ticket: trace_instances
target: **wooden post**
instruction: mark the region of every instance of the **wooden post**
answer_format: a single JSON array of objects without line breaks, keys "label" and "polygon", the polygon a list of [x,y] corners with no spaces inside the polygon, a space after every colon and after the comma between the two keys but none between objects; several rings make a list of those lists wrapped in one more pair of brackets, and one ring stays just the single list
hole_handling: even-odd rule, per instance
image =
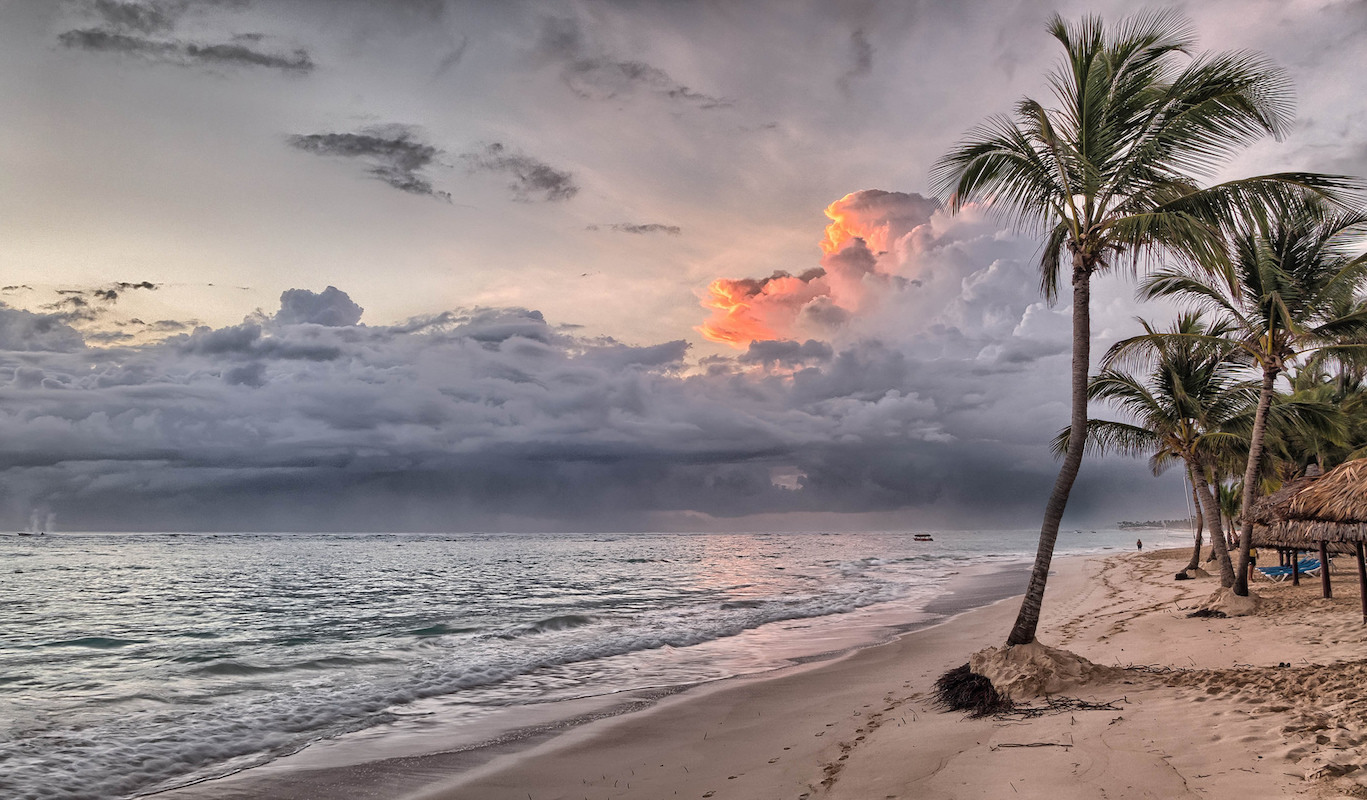
[{"label": "wooden post", "polygon": [[1299,551],[1293,548],[1291,552],[1293,586],[1300,586],[1299,555]]},{"label": "wooden post", "polygon": [[1367,566],[1364,565],[1364,547],[1363,542],[1359,541],[1355,545],[1360,590],[1364,624],[1367,624]]},{"label": "wooden post", "polygon": [[1323,595],[1324,598],[1332,598],[1332,591],[1329,570],[1329,563],[1326,540],[1319,540],[1319,554]]}]

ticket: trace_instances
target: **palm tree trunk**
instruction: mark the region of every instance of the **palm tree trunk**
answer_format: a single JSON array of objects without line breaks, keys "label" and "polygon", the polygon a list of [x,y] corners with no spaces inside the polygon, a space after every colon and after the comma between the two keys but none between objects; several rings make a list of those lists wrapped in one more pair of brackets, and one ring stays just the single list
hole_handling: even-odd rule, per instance
[{"label": "palm tree trunk", "polygon": [[[1222,511],[1217,508],[1217,519],[1221,522],[1221,526],[1212,532],[1212,536],[1211,549],[1206,562],[1212,562],[1217,560],[1218,555],[1214,539],[1218,537],[1223,539],[1226,535],[1223,525],[1224,519]],[[1225,551],[1227,559],[1228,556],[1226,547]]]},{"label": "palm tree trunk", "polygon": [[1196,526],[1193,552],[1188,564],[1182,571],[1186,572],[1199,568],[1201,552],[1204,516],[1203,509],[1199,496],[1196,491],[1196,485],[1193,473],[1195,468],[1188,462],[1188,470],[1191,483],[1192,495],[1196,510]]},{"label": "palm tree trunk", "polygon": [[1087,434],[1087,387],[1090,364],[1090,277],[1092,269],[1082,256],[1075,254],[1073,260],[1073,322],[1070,437],[1061,468],[1046,506],[1037,552],[1029,583],[1016,620],[1006,642],[1008,647],[1033,642],[1040,616],[1045,587],[1062,517],[1083,457]]},{"label": "palm tree trunk", "polygon": [[1270,364],[1264,366],[1263,379],[1251,437],[1243,488],[1242,511],[1243,522],[1240,533],[1238,562],[1233,589],[1234,594],[1248,597],[1248,566],[1254,525],[1249,513],[1256,498],[1258,482],[1260,473],[1267,417],[1272,399],[1275,380],[1279,371],[1277,366]]},{"label": "palm tree trunk", "polygon": [[1224,530],[1221,524],[1219,504],[1206,478],[1204,468],[1197,466],[1191,470],[1195,487],[1207,522],[1212,532],[1211,542],[1213,554],[1219,566],[1222,587],[1228,587],[1234,584],[1235,577],[1225,540]]}]

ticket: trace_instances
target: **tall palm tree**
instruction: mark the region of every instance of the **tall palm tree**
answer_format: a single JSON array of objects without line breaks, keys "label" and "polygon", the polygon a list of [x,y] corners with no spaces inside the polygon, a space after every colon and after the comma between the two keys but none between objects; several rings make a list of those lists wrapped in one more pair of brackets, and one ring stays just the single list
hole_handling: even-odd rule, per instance
[{"label": "tall palm tree", "polygon": [[[1260,369],[1262,379],[1243,482],[1242,509],[1250,509],[1258,495],[1268,418],[1278,377],[1297,359],[1316,353],[1347,358],[1367,347],[1367,302],[1360,296],[1367,277],[1367,255],[1353,255],[1355,240],[1367,227],[1367,214],[1334,209],[1314,197],[1264,214],[1255,212],[1238,225],[1231,238],[1227,269],[1218,275],[1178,268],[1166,269],[1150,276],[1141,287],[1142,297],[1179,297],[1211,309],[1227,318],[1236,331],[1231,339]],[[1247,596],[1247,566],[1253,531],[1253,520],[1244,518],[1241,527],[1234,593]]]},{"label": "tall palm tree", "polygon": [[1291,121],[1290,89],[1282,73],[1257,55],[1239,52],[1192,55],[1196,43],[1188,22],[1173,11],[1156,11],[1131,17],[1110,28],[1094,16],[1070,23],[1055,15],[1047,29],[1063,48],[1064,58],[1048,78],[1054,97],[1052,106],[1027,97],[1018,102],[1013,115],[990,117],[937,162],[931,174],[939,194],[949,194],[952,212],[971,202],[983,202],[1019,229],[1042,234],[1041,285],[1047,299],[1055,300],[1065,259],[1069,259],[1073,325],[1070,442],[1046,507],[1030,582],[1007,645],[1028,643],[1034,638],[1059,525],[1084,453],[1087,419],[1087,378],[1090,360],[1090,281],[1122,259],[1137,267],[1144,260],[1163,255],[1184,262],[1207,261],[1221,250],[1216,224],[1242,205],[1258,202],[1279,203],[1295,188],[1308,186],[1331,192],[1340,186],[1336,179],[1300,173],[1269,175],[1200,188],[1198,178],[1208,177],[1232,152],[1265,135],[1281,136]]},{"label": "tall palm tree", "polygon": [[[1179,462],[1185,467],[1198,500],[1198,512],[1210,529],[1224,587],[1234,584],[1234,574],[1224,543],[1218,503],[1210,485],[1210,470],[1223,442],[1240,438],[1228,429],[1231,422],[1240,418],[1257,400],[1257,385],[1239,378],[1243,367],[1229,359],[1235,349],[1221,339],[1230,331],[1220,322],[1208,327],[1198,314],[1182,314],[1167,332],[1156,330],[1150,323],[1140,320],[1147,334],[1118,343],[1107,355],[1106,368],[1089,382],[1089,399],[1107,401],[1136,420],[1132,423],[1093,419],[1087,425],[1089,449],[1150,456],[1150,467],[1156,476]],[[1114,365],[1120,360],[1144,362],[1148,372],[1144,380]],[[1054,441],[1055,453],[1064,453],[1072,432],[1065,428]],[[1199,566],[1199,539],[1188,569]]]}]

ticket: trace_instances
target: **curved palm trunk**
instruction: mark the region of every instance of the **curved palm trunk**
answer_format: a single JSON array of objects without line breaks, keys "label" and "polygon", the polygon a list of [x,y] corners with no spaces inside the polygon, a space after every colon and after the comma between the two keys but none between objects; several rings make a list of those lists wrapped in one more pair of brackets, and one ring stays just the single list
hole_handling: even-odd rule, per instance
[{"label": "curved palm trunk", "polygon": [[1213,555],[1219,566],[1221,586],[1226,587],[1233,585],[1235,578],[1230,556],[1226,545],[1219,504],[1206,478],[1204,468],[1193,467],[1192,472],[1193,481],[1206,521],[1212,532],[1211,538]]},{"label": "curved palm trunk", "polygon": [[1087,386],[1090,363],[1090,280],[1091,268],[1075,254],[1073,281],[1073,322],[1070,437],[1061,468],[1046,506],[1037,552],[1028,587],[1016,620],[1006,642],[1008,647],[1034,641],[1040,615],[1045,587],[1063,513],[1082,460],[1087,434]]},{"label": "curved palm trunk", "polygon": [[1263,379],[1251,437],[1249,453],[1244,480],[1242,506],[1244,520],[1240,533],[1238,562],[1233,589],[1235,595],[1248,596],[1248,564],[1254,525],[1248,512],[1256,499],[1257,485],[1260,473],[1267,416],[1269,411],[1278,370],[1276,366],[1269,365],[1264,367]]},{"label": "curved palm trunk", "polygon": [[[1214,538],[1225,538],[1227,534],[1223,525],[1224,521],[1223,511],[1217,508],[1217,518],[1221,523],[1220,527],[1212,531],[1211,535],[1212,539],[1210,552],[1206,560],[1208,562],[1212,562],[1217,560],[1218,555]],[[1228,557],[1227,548],[1225,548],[1226,559]]]},{"label": "curved palm trunk", "polygon": [[1196,525],[1193,552],[1188,564],[1183,571],[1185,572],[1199,568],[1200,562],[1203,529],[1205,516],[1204,509],[1196,490],[1193,465],[1189,463],[1188,470],[1191,481],[1192,496],[1196,506]]}]

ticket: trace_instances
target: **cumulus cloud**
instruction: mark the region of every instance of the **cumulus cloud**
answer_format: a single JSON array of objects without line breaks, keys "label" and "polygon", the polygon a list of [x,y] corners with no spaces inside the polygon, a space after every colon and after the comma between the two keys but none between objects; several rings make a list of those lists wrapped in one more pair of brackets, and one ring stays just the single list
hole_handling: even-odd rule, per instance
[{"label": "cumulus cloud", "polygon": [[436,189],[425,172],[435,161],[441,152],[437,147],[421,140],[414,129],[401,125],[374,126],[357,133],[323,133],[291,136],[289,143],[297,149],[318,155],[359,160],[367,165],[368,174],[392,187],[411,194],[430,196],[450,202],[450,194]]},{"label": "cumulus cloud", "polygon": [[0,304],[0,351],[37,352],[71,352],[85,348],[83,337],[58,314],[38,314]]},{"label": "cumulus cloud", "polygon": [[702,304],[714,314],[697,329],[708,339],[741,347],[757,339],[788,338],[803,332],[827,335],[855,313],[864,312],[882,294],[916,280],[918,266],[911,253],[917,231],[925,230],[940,207],[938,201],[915,194],[862,189],[831,204],[825,212],[830,220],[821,243],[820,265],[797,274],[778,270],[767,278],[719,278],[711,283]]},{"label": "cumulus cloud", "polygon": [[286,290],[280,297],[281,306],[274,319],[282,325],[307,323],[331,327],[356,326],[360,321],[363,311],[347,294],[329,285],[323,292],[317,293],[303,289]]},{"label": "cumulus cloud", "polygon": [[540,160],[498,142],[494,142],[461,156],[472,172],[492,172],[510,176],[512,180],[508,187],[514,198],[520,201],[530,201],[535,195],[546,201],[562,201],[572,199],[580,190],[571,172],[554,168]]}]

